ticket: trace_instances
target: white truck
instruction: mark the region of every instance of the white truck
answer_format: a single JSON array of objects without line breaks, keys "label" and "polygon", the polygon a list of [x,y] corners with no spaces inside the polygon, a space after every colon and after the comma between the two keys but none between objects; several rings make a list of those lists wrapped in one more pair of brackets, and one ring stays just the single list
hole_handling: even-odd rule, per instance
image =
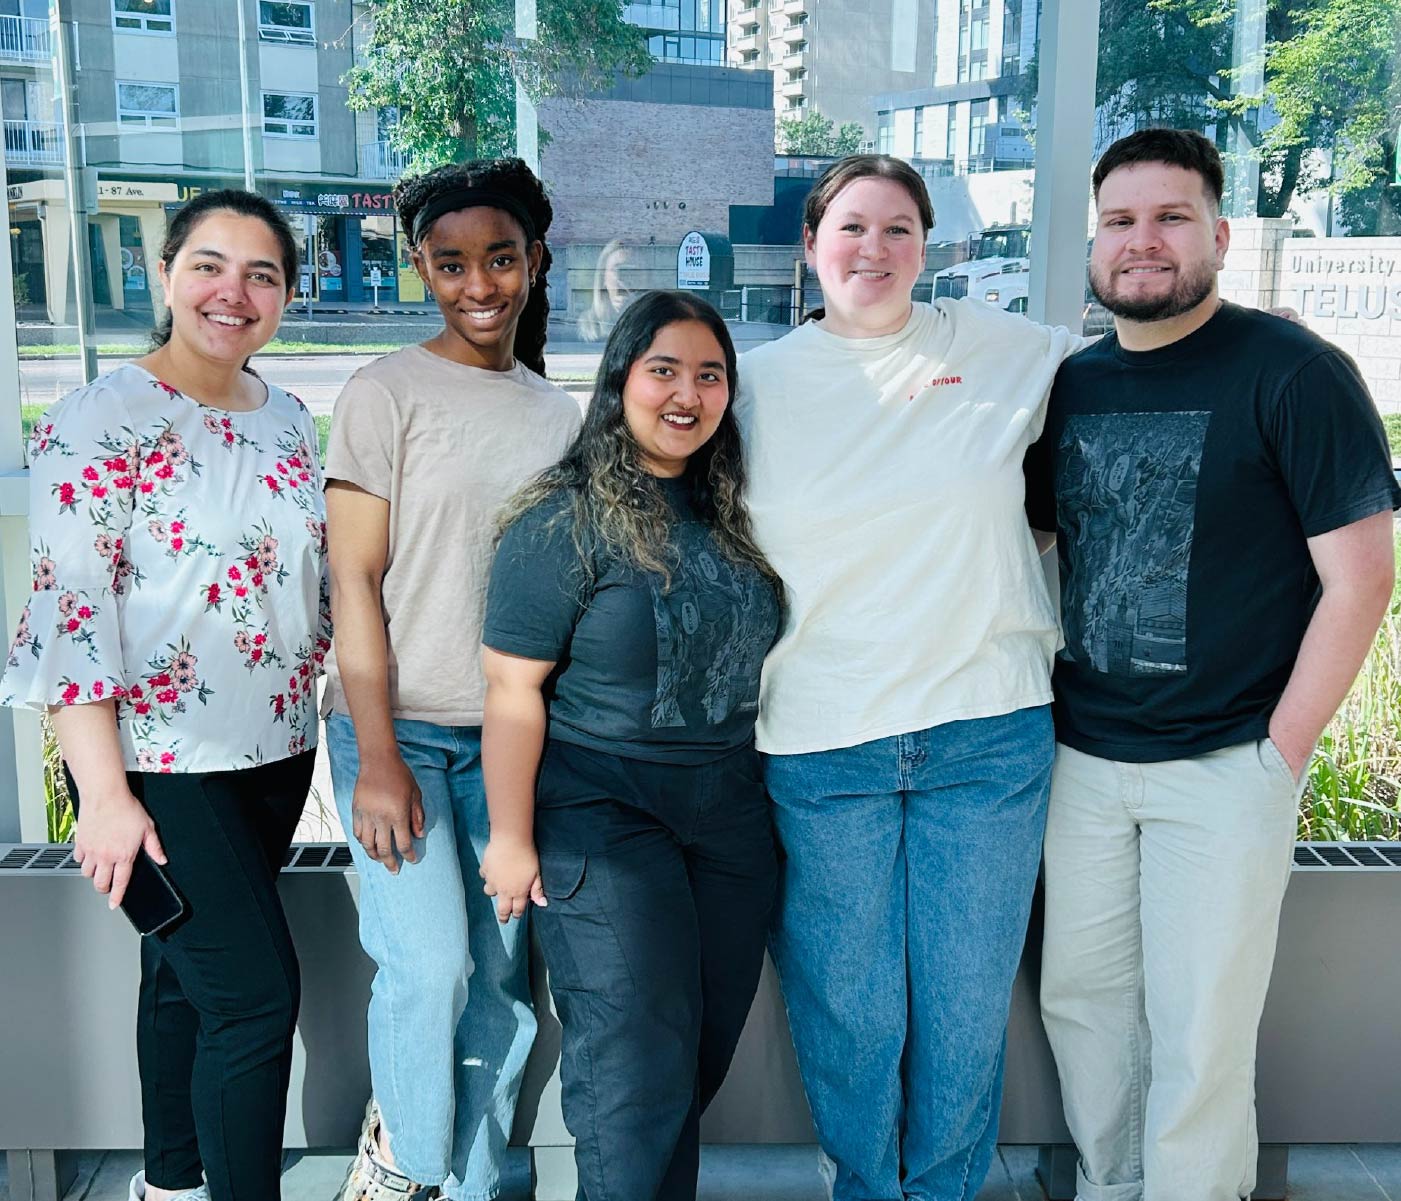
[{"label": "white truck", "polygon": [[970,255],[967,260],[937,272],[934,278],[933,297],[970,298],[1015,311],[1024,311],[1028,290],[1029,268],[1028,245],[1029,225],[1002,225],[985,228],[980,234],[970,235]]}]

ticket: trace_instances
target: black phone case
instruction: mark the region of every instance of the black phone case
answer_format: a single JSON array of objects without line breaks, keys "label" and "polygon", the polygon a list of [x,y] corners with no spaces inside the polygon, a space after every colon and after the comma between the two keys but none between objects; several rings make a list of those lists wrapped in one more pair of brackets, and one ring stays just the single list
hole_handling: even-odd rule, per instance
[{"label": "black phone case", "polygon": [[154,861],[143,848],[138,853],[132,864],[132,872],[120,907],[141,936],[156,934],[178,920],[185,913],[186,905],[163,867]]}]

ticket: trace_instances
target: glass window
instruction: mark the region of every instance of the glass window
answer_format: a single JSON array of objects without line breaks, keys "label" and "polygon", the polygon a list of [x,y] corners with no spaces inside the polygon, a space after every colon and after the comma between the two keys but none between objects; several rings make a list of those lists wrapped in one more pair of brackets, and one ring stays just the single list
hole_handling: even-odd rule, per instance
[{"label": "glass window", "polygon": [[989,119],[989,101],[985,99],[972,101],[970,107],[968,154],[970,159],[981,159],[986,153],[986,131]]},{"label": "glass window", "polygon": [[877,152],[883,154],[890,154],[893,150],[893,114],[889,111],[880,111],[877,116]]},{"label": "glass window", "polygon": [[315,95],[272,92],[263,92],[264,131],[267,136],[282,137],[315,138],[317,134],[316,99]]},{"label": "glass window", "polygon": [[125,31],[161,34],[174,34],[173,0],[112,0],[113,20],[114,28]]},{"label": "glass window", "polygon": [[259,0],[259,35],[263,40],[315,44],[313,13],[313,5],[310,0]]},{"label": "glass window", "polygon": [[175,128],[178,123],[178,86],[173,84],[129,81],[117,81],[117,108],[119,124],[125,126],[143,126],[153,128]]},{"label": "glass window", "polygon": [[970,24],[970,50],[975,52],[987,49],[989,22],[987,16],[976,16]]},{"label": "glass window", "polygon": [[915,158],[925,158],[924,119],[925,113],[923,108],[915,108],[914,113],[914,133],[913,152]]}]

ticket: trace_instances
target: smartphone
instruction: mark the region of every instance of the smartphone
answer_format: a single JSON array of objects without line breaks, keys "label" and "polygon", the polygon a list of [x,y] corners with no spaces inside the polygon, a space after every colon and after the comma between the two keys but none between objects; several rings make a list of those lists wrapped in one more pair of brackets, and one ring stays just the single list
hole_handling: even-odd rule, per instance
[{"label": "smartphone", "polygon": [[163,866],[154,861],[142,847],[133,861],[131,875],[120,907],[141,936],[152,935],[164,930],[184,915],[187,907]]},{"label": "smartphone", "polygon": [[[137,853],[120,908],[141,936],[153,935],[167,928],[185,914],[187,906],[164,868],[150,857],[143,847]],[[64,762],[63,771],[75,814],[80,811],[81,803],[79,793],[68,766]]]}]

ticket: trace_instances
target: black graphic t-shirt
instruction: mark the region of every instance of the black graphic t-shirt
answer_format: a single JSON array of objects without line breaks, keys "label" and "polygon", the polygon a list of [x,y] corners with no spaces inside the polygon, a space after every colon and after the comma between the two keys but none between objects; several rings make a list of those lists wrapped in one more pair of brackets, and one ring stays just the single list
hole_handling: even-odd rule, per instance
[{"label": "black graphic t-shirt", "polygon": [[565,501],[551,501],[536,507],[510,527],[498,548],[489,585],[483,643],[497,651],[558,663],[547,687],[550,738],[630,758],[683,764],[707,762],[747,744],[753,737],[763,659],[777,636],[780,608],[773,588],[754,568],[729,562],[717,549],[712,530],[693,515],[681,481],[660,480],[673,514],[672,538],[676,556],[669,590],[661,577],[596,554],[592,582],[581,566]]},{"label": "black graphic t-shirt", "polygon": [[1112,333],[1064,362],[1053,387],[1044,434],[1027,456],[1027,510],[1033,528],[1056,531],[1065,645],[1054,666],[1055,718],[1058,740],[1092,755],[1134,763],[1183,758],[1266,736],[1269,720],[1288,679],[1321,588],[1305,540],[1401,505],[1382,426],[1365,385],[1349,357],[1308,330],[1263,313],[1226,304],[1205,326],[1170,346],[1147,352],[1125,351]]}]

